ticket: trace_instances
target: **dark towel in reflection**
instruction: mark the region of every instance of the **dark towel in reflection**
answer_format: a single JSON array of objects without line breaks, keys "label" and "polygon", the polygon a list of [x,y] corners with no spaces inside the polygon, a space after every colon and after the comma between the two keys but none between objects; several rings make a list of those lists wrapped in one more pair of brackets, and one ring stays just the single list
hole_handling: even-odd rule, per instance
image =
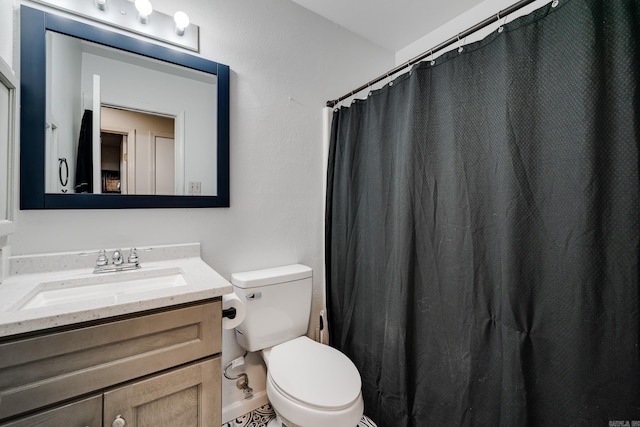
[{"label": "dark towel in reflection", "polygon": [[92,180],[93,176],[92,157],[92,110],[85,110],[82,120],[78,145],[75,179],[75,186],[74,188],[76,193],[93,193],[93,184]]}]

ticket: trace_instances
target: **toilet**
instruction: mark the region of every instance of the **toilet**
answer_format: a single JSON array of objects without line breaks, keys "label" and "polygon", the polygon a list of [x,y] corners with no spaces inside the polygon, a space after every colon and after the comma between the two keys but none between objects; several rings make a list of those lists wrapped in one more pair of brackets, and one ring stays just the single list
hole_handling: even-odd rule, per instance
[{"label": "toilet", "polygon": [[361,379],[356,367],[349,358],[334,348],[314,341],[306,336],[310,315],[312,292],[312,268],[298,264],[287,266],[232,274],[233,290],[246,305],[246,317],[235,330],[236,339],[240,346],[251,352],[260,351],[267,367],[267,395],[277,417],[267,427],[356,427],[363,414],[364,405],[361,390]]}]

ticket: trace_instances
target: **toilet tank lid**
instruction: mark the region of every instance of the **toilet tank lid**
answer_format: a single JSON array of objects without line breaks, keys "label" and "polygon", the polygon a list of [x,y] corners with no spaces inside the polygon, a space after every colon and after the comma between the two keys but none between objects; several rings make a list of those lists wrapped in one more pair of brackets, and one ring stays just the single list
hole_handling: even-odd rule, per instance
[{"label": "toilet tank lid", "polygon": [[232,280],[231,281],[233,285],[242,288],[251,288],[261,286],[265,286],[309,278],[312,276],[312,268],[299,264],[285,266],[237,273],[232,274]]}]

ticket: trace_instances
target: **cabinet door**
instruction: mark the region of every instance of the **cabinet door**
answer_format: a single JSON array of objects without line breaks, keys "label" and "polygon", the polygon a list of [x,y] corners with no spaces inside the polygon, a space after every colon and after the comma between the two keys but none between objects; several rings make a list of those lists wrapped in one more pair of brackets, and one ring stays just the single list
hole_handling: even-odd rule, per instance
[{"label": "cabinet door", "polygon": [[27,417],[1,425],[3,427],[102,427],[102,396],[99,395],[50,410],[41,412],[35,415]]},{"label": "cabinet door", "polygon": [[105,393],[104,398],[104,425],[109,427],[119,414],[124,420],[127,427],[218,427],[222,424],[220,411],[221,403],[220,380],[221,375],[220,358],[216,357],[143,380]]}]

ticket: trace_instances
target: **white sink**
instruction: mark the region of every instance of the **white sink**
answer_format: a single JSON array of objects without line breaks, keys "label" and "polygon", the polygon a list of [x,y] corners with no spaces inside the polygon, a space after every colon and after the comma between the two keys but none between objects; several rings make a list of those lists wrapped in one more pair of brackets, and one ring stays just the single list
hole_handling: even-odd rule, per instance
[{"label": "white sink", "polygon": [[45,282],[39,284],[33,290],[14,306],[14,310],[25,310],[100,299],[109,304],[118,302],[123,296],[138,293],[178,287],[188,285],[187,277],[179,267],[153,270],[140,270],[116,273],[107,273],[80,278],[59,281]]}]

